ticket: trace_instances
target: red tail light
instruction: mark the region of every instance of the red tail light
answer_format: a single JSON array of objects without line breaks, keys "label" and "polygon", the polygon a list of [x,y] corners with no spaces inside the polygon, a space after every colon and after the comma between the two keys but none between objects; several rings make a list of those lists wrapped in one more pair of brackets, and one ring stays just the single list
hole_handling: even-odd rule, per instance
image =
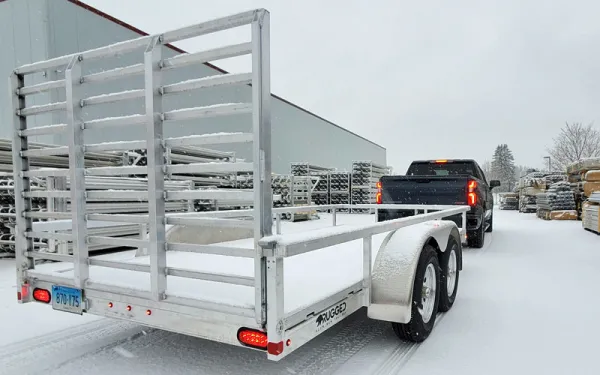
[{"label": "red tail light", "polygon": [[381,204],[382,202],[382,185],[380,181],[376,183],[377,190],[376,197],[376,204]]},{"label": "red tail light", "polygon": [[238,331],[238,340],[244,345],[255,348],[260,349],[267,349],[268,341],[266,333],[260,331],[244,328],[243,328]]},{"label": "red tail light", "polygon": [[48,290],[36,288],[33,292],[33,297],[36,301],[45,303],[49,303],[51,300],[51,296],[49,291]]},{"label": "red tail light", "polygon": [[477,186],[477,181],[473,180],[469,180],[467,186],[468,190],[467,195],[467,202],[469,206],[475,206],[477,203],[478,198],[476,190]]}]

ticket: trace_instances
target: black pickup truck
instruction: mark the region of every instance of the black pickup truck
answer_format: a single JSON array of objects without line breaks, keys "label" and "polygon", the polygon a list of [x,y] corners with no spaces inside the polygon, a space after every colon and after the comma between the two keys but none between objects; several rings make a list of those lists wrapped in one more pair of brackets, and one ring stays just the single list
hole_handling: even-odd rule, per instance
[{"label": "black pickup truck", "polygon": [[[494,187],[500,186],[500,182],[496,180],[487,181],[483,172],[476,161],[468,159],[457,159],[453,160],[438,160],[416,161],[412,162],[405,176],[383,176],[380,181],[377,203],[386,204],[459,205],[468,205],[472,207],[467,213],[467,244],[470,247],[480,248],[484,246],[485,232],[492,232],[493,226],[493,197],[491,191]],[[414,210],[378,209],[378,221],[384,221],[414,215]],[[454,221],[461,228],[463,218],[460,214],[444,219]]]}]

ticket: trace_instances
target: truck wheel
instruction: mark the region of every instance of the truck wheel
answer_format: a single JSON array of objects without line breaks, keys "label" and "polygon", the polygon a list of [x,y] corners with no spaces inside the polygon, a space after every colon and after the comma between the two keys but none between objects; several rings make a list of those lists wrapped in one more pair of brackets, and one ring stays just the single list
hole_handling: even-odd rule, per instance
[{"label": "truck wheel", "polygon": [[482,215],[480,227],[475,231],[472,232],[468,234],[467,243],[469,247],[474,248],[482,248],[484,244],[485,238],[485,215]]},{"label": "truck wheel", "polygon": [[434,326],[439,303],[440,268],[436,250],[430,245],[425,245],[420,255],[415,275],[412,298],[411,319],[408,323],[404,324],[398,323],[392,323],[393,330],[401,340],[418,343],[424,341],[430,334]]},{"label": "truck wheel", "polygon": [[439,257],[441,270],[440,292],[438,312],[446,312],[450,310],[456,298],[459,280],[459,257],[460,257],[458,244],[452,236],[448,242],[446,249]]},{"label": "truck wheel", "polygon": [[486,230],[485,232],[489,233],[493,232],[493,214],[490,216],[489,225]]}]

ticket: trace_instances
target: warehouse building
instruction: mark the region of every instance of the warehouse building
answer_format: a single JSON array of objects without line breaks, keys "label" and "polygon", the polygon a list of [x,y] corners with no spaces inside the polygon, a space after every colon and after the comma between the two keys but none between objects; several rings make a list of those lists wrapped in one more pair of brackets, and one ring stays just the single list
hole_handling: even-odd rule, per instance
[{"label": "warehouse building", "polygon": [[[147,34],[78,0],[0,0],[0,73],[5,81],[14,67],[32,62],[95,48]],[[290,172],[290,162],[306,162],[325,167],[349,170],[353,160],[369,160],[381,165],[386,165],[386,152],[385,148],[345,129],[273,94],[272,107],[272,132],[273,172],[285,174]],[[250,118],[237,121],[235,117],[224,117],[183,122],[171,127],[165,127],[165,136],[171,137],[194,134],[194,129],[202,129],[201,133],[249,131],[251,124]],[[190,107],[229,102],[247,102],[251,97],[251,88],[247,86],[232,86],[176,96],[178,107]],[[87,119],[141,113],[143,109],[143,99],[93,107],[86,111]],[[85,74],[142,62],[143,54],[138,51],[110,59],[83,64]],[[165,73],[165,83],[207,76],[227,73],[213,65],[206,64]],[[12,138],[12,127],[8,89],[0,90],[0,138]],[[136,139],[131,128],[124,128],[117,131],[86,133],[86,143]],[[102,92],[87,91],[85,95],[122,91],[127,89],[144,87],[142,77],[134,77],[102,85]],[[64,101],[65,93],[63,89],[33,96],[27,105]],[[252,160],[251,145],[223,145],[220,149],[237,152],[235,157]],[[64,123],[64,114],[47,114],[36,116],[35,126]],[[64,70],[42,72],[34,78],[36,83],[64,78]],[[66,136],[62,134],[32,139],[38,142],[66,144]],[[186,52],[172,45],[163,52],[166,58]],[[174,102],[165,99],[165,111]]]}]

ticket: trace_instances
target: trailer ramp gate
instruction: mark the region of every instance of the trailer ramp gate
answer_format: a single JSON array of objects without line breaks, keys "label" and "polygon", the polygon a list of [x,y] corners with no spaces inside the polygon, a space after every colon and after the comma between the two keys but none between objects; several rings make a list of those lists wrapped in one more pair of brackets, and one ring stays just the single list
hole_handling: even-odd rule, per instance
[{"label": "trailer ramp gate", "polygon": [[[16,253],[18,296],[20,303],[36,301],[51,304],[54,309],[77,314],[87,313],[139,322],[146,325],[226,343],[267,351],[269,359],[279,360],[337,322],[363,306],[368,306],[373,236],[417,223],[466,212],[466,207],[438,207],[441,211],[367,226],[349,232],[347,228],[339,227],[309,238],[272,232],[274,217],[279,232],[281,213],[305,210],[311,207],[273,209],[271,181],[271,119],[269,11],[258,9],[162,33],[22,66],[15,69],[9,80],[14,124],[13,151],[16,210]],[[283,258],[361,239],[363,248],[363,280],[308,307],[288,313],[284,311]],[[196,295],[178,295],[167,292],[167,276],[230,284],[254,289],[254,307],[244,307],[204,300]],[[253,162],[224,162],[165,165],[165,147],[244,143],[252,142]],[[206,245],[171,243],[166,240],[167,225],[179,225],[220,228],[253,228],[253,246],[241,248],[216,244]],[[254,259],[254,277],[204,272],[169,266],[167,262],[167,250]],[[173,173],[204,173],[253,172],[253,190],[173,189],[164,181]],[[251,101],[246,103],[225,103],[165,110],[163,100],[172,95],[230,85],[251,86]],[[239,27],[251,25],[250,41],[168,58],[162,55],[166,44]],[[235,74],[220,74],[167,84],[163,83],[166,71],[244,55],[252,55],[251,72]],[[164,128],[182,121],[223,116],[249,124],[246,132],[197,134],[183,137],[164,137]],[[173,201],[186,201],[199,199],[252,201],[254,209],[206,214],[165,214],[165,203]],[[86,167],[83,155],[88,152],[121,152],[144,146],[147,150],[147,166]],[[147,249],[150,261],[148,265],[89,257],[89,244],[123,245]],[[90,213],[85,209],[88,200],[99,199],[138,199],[148,202],[148,215]],[[147,175],[148,190],[90,190],[86,185],[86,176],[123,176]],[[138,285],[109,285],[90,278],[90,266],[149,274],[149,288]],[[88,228],[116,223],[138,224],[148,229],[146,238],[126,239],[88,235]],[[143,99],[144,104],[136,114],[116,117],[88,118],[87,111],[92,106]],[[90,144],[85,142],[86,131],[130,127],[139,131],[139,140]],[[91,73],[88,66],[126,53],[138,53],[144,62]],[[31,169],[29,157],[69,154],[69,169],[49,168]],[[41,198],[70,200],[71,212],[32,212],[32,198]],[[34,250],[34,238],[73,243],[73,255],[48,253]],[[102,92],[102,83],[135,76],[143,76],[144,87],[117,92]],[[68,137],[68,146],[28,148],[30,137],[63,133]],[[70,189],[36,190],[30,184],[30,178],[68,177]],[[60,273],[36,270],[35,261],[39,259],[73,263],[73,278]],[[28,105],[30,95],[64,89],[66,101]],[[33,116],[50,113],[66,115],[66,123],[32,127]],[[65,70],[65,79],[26,84],[35,74],[51,70]],[[56,227],[66,217],[70,217],[69,234],[56,232]],[[331,205],[335,226],[335,210],[348,209],[349,205]],[[47,222],[32,223],[34,219],[51,220]]]}]

